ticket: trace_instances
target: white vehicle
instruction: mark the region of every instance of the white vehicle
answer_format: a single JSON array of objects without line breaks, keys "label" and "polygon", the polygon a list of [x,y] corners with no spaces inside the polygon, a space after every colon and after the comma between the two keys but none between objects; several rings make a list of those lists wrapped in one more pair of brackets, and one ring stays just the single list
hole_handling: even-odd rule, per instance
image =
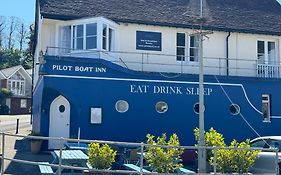
[{"label": "white vehicle", "polygon": [[[262,151],[259,153],[254,165],[251,170],[252,173],[263,174],[276,174],[276,152],[272,151]],[[275,148],[279,149],[278,156],[278,164],[280,168],[281,163],[281,151],[280,153],[281,147],[281,136],[267,136],[265,137],[261,137],[253,139],[250,143],[251,147],[262,148],[270,149],[271,148]],[[280,169],[279,170],[279,175],[280,173]]]}]

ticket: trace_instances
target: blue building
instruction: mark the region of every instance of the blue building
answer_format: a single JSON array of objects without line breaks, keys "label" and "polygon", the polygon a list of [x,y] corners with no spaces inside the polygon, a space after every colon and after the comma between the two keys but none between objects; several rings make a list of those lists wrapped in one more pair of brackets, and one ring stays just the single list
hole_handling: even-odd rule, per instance
[{"label": "blue building", "polygon": [[[138,142],[145,141],[146,134],[150,133],[155,135],[177,133],[183,145],[191,145],[195,143],[193,131],[198,125],[198,73],[200,48],[199,47],[199,32],[207,34],[203,41],[205,117],[205,129],[213,127],[224,135],[227,141],[234,139],[240,140],[257,137],[259,135],[280,135],[281,113],[280,103],[281,95],[280,67],[281,33],[281,5],[275,0],[205,0],[203,6],[203,18],[199,18],[200,6],[198,0],[159,1],[141,0],[78,0],[60,0],[38,0],[36,15],[36,44],[34,70],[35,83],[33,100],[33,130],[41,133],[46,136],[61,137],[76,137],[79,129],[82,137],[80,138]],[[49,149],[58,148],[57,142],[49,141]]]}]

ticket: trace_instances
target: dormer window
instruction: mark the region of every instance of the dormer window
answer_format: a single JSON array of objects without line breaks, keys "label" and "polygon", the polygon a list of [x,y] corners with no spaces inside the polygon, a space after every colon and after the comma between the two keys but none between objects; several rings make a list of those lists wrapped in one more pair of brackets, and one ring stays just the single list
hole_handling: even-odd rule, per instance
[{"label": "dormer window", "polygon": [[114,43],[115,31],[113,27],[115,24],[102,18],[96,18],[94,19],[86,19],[78,21],[73,21],[69,23],[69,25],[60,26],[60,39],[58,44],[60,48],[65,48],[60,50],[61,53],[66,53],[71,51],[75,51],[75,52],[79,51],[90,50],[98,50],[111,51],[115,48]]}]

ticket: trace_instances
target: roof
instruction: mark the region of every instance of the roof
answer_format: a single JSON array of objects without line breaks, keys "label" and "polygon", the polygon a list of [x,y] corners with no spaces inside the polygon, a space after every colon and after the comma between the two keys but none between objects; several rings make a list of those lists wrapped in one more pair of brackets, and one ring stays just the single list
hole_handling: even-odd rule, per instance
[{"label": "roof", "polygon": [[30,79],[31,79],[31,75],[21,66],[23,65],[19,65],[17,66],[16,66],[0,70],[0,72],[3,76],[4,75],[5,78],[8,79],[18,71],[23,70],[20,72],[24,73],[24,76],[29,78]]},{"label": "roof", "polygon": [[[194,23],[194,19],[198,18],[200,11],[199,0],[58,0],[40,0],[40,11],[44,18],[68,20],[90,17],[96,17],[101,16],[112,20],[116,22],[121,22],[153,25],[188,28],[198,28],[199,26]],[[203,17],[207,19],[203,26],[206,29],[218,31],[237,32],[263,34],[281,35],[281,5],[275,0],[203,0]]]},{"label": "roof", "polygon": [[17,65],[19,66],[16,66],[4,69],[0,70],[3,75],[7,78],[9,78],[11,76],[17,71],[21,68],[23,67],[21,65]]}]

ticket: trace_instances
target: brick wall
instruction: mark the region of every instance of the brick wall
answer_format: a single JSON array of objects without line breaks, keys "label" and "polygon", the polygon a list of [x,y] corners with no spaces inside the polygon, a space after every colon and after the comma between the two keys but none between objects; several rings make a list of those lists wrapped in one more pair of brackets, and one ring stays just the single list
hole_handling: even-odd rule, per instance
[{"label": "brick wall", "polygon": [[[10,114],[14,115],[17,114],[30,114],[31,106],[31,98],[21,97],[23,98],[19,97],[11,97],[11,103]],[[21,106],[21,102],[22,100],[26,101],[26,106]]]}]

